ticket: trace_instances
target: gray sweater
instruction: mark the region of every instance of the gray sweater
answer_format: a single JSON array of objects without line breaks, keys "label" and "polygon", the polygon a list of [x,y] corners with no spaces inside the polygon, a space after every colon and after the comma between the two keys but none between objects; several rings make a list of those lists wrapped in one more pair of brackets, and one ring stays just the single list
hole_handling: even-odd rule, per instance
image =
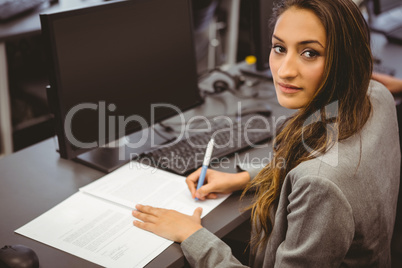
[{"label": "gray sweater", "polygon": [[[400,152],[396,114],[393,97],[381,84],[371,81],[369,93],[372,104],[372,114],[360,133],[340,142],[322,157],[303,162],[287,174],[282,187],[273,230],[267,244],[254,255],[250,256],[250,266],[256,267],[390,267],[390,246],[395,217],[400,175]],[[232,255],[230,247],[204,228],[199,230],[180,244],[185,255],[192,267],[243,267]]]}]

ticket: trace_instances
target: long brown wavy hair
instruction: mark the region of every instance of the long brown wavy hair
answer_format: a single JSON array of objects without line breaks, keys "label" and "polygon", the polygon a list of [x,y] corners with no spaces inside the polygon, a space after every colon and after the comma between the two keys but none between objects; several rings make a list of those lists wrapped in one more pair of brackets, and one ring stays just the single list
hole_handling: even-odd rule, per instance
[{"label": "long brown wavy hair", "polygon": [[289,171],[303,162],[314,158],[328,151],[336,142],[347,138],[359,132],[367,121],[371,113],[371,104],[367,93],[372,71],[372,56],[370,46],[370,37],[368,27],[358,7],[350,0],[285,0],[274,3],[274,15],[271,23],[275,24],[279,16],[291,7],[310,10],[319,18],[325,29],[327,38],[325,66],[321,84],[310,102],[283,123],[280,131],[274,141],[274,155],[271,161],[248,185],[242,195],[251,189],[255,190],[255,201],[250,207],[252,214],[251,218],[255,232],[252,241],[256,248],[268,241],[273,228],[274,218],[283,182]]}]

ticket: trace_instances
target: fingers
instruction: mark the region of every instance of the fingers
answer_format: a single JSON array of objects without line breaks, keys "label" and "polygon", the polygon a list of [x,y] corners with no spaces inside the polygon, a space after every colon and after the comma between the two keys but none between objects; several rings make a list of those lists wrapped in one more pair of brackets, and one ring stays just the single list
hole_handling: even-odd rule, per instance
[{"label": "fingers", "polygon": [[217,199],[218,195],[215,193],[211,193],[207,195],[206,198],[209,199]]},{"label": "fingers", "polygon": [[145,223],[154,223],[156,221],[156,217],[154,215],[148,214],[139,211],[135,211],[135,209],[132,213],[133,216],[139,220],[143,221]]},{"label": "fingers", "polygon": [[199,207],[195,209],[193,215],[191,215],[197,219],[201,219],[202,212],[202,208],[200,207]]},{"label": "fingers", "polygon": [[215,199],[217,198],[217,194],[216,196],[215,192],[220,189],[216,189],[216,186],[212,184],[205,184],[205,185],[198,189],[195,193],[195,197],[201,200],[205,200],[207,198]]},{"label": "fingers", "polygon": [[131,213],[139,220],[133,220],[133,225],[139,228],[153,233],[157,235],[173,241],[180,242],[180,243],[199,229],[202,228],[201,222],[202,208],[199,207],[193,211],[193,215],[186,215],[174,210],[157,208],[149,206],[138,205],[135,207],[139,210],[135,210]]},{"label": "fingers", "polygon": [[162,209],[149,206],[146,206],[138,204],[137,203],[136,208],[138,210],[133,210],[132,213],[133,216],[138,219],[144,222],[148,222],[152,223],[155,222],[158,215]]},{"label": "fingers", "polygon": [[137,204],[136,207],[137,210],[144,213],[155,215],[162,209],[158,208],[157,208],[150,206],[145,205]]},{"label": "fingers", "polygon": [[201,173],[202,168],[200,168],[191,174],[186,178],[186,182],[191,193],[193,198],[198,198],[199,200],[212,199],[216,199],[217,197],[216,191],[217,192],[221,192],[219,185],[215,182],[214,177],[216,177],[216,172],[212,170],[208,169],[206,176],[206,181],[207,183],[205,184],[197,190],[197,188],[196,188],[199,177]]},{"label": "fingers", "polygon": [[207,199],[217,199],[218,195],[215,193],[210,193],[206,195],[201,195],[197,192],[196,191],[195,197],[198,199],[203,201]]},{"label": "fingers", "polygon": [[154,233],[153,226],[154,228],[154,224],[145,222],[137,221],[139,220],[134,220],[133,223],[133,225],[141,229]]},{"label": "fingers", "polygon": [[192,173],[186,178],[186,182],[191,193],[193,198],[195,198],[196,186],[196,184],[201,173],[201,168],[199,168],[199,169]]},{"label": "fingers", "polygon": [[133,225],[139,228],[150,232],[154,232],[155,224],[157,218],[154,214],[155,212],[153,207],[141,205],[136,205],[137,210],[133,210],[132,213],[133,216],[139,220],[133,220]]}]

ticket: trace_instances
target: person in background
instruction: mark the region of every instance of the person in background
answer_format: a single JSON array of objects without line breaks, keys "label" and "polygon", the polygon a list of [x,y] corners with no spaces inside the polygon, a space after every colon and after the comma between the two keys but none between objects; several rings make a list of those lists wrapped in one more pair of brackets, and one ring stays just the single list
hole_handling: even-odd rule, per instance
[{"label": "person in background", "polygon": [[396,95],[402,93],[402,79],[401,79],[385,74],[373,72],[372,77],[375,80],[381,83],[388,88],[391,93]]},{"label": "person in background", "polygon": [[[220,172],[209,169],[206,176],[206,185],[196,190],[200,169],[187,177],[186,181],[193,197],[202,200],[215,198],[217,194],[242,190],[253,193],[255,197],[251,207],[252,232],[250,266],[255,267],[391,267],[390,246],[394,224],[400,173],[400,153],[394,101],[388,90],[378,82],[372,81],[372,60],[368,27],[357,6],[350,0],[285,0],[276,2],[270,64],[278,101],[281,106],[298,110],[284,122],[274,141],[274,155],[272,161],[261,170],[249,170],[233,174]],[[245,267],[232,255],[230,247],[203,227],[200,220],[201,208],[196,209],[193,215],[185,215],[173,210],[137,205],[133,213],[135,226],[180,243],[184,254],[192,267]]]}]

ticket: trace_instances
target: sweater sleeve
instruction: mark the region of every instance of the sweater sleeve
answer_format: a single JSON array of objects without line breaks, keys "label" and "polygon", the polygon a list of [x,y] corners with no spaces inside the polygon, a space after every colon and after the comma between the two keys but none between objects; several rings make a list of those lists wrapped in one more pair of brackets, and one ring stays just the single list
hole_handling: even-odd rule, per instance
[{"label": "sweater sleeve", "polygon": [[245,164],[243,163],[239,163],[236,168],[237,168],[237,172],[247,171],[249,173],[251,181],[252,180],[257,176],[257,175],[264,167],[264,165],[253,165],[249,163]]},{"label": "sweater sleeve", "polygon": [[339,267],[350,247],[353,240],[355,227],[352,209],[348,201],[342,192],[335,183],[320,177],[309,176],[300,178],[293,186],[292,192],[288,197],[289,201],[287,218],[288,224],[285,240],[279,246],[276,252],[275,267]]},{"label": "sweater sleeve", "polygon": [[189,263],[191,267],[214,267],[218,268],[231,267],[235,268],[238,267],[247,267],[243,265],[232,255],[231,248],[221,240],[213,234],[204,228],[202,228],[193,234],[181,243],[181,247],[185,256]]}]

